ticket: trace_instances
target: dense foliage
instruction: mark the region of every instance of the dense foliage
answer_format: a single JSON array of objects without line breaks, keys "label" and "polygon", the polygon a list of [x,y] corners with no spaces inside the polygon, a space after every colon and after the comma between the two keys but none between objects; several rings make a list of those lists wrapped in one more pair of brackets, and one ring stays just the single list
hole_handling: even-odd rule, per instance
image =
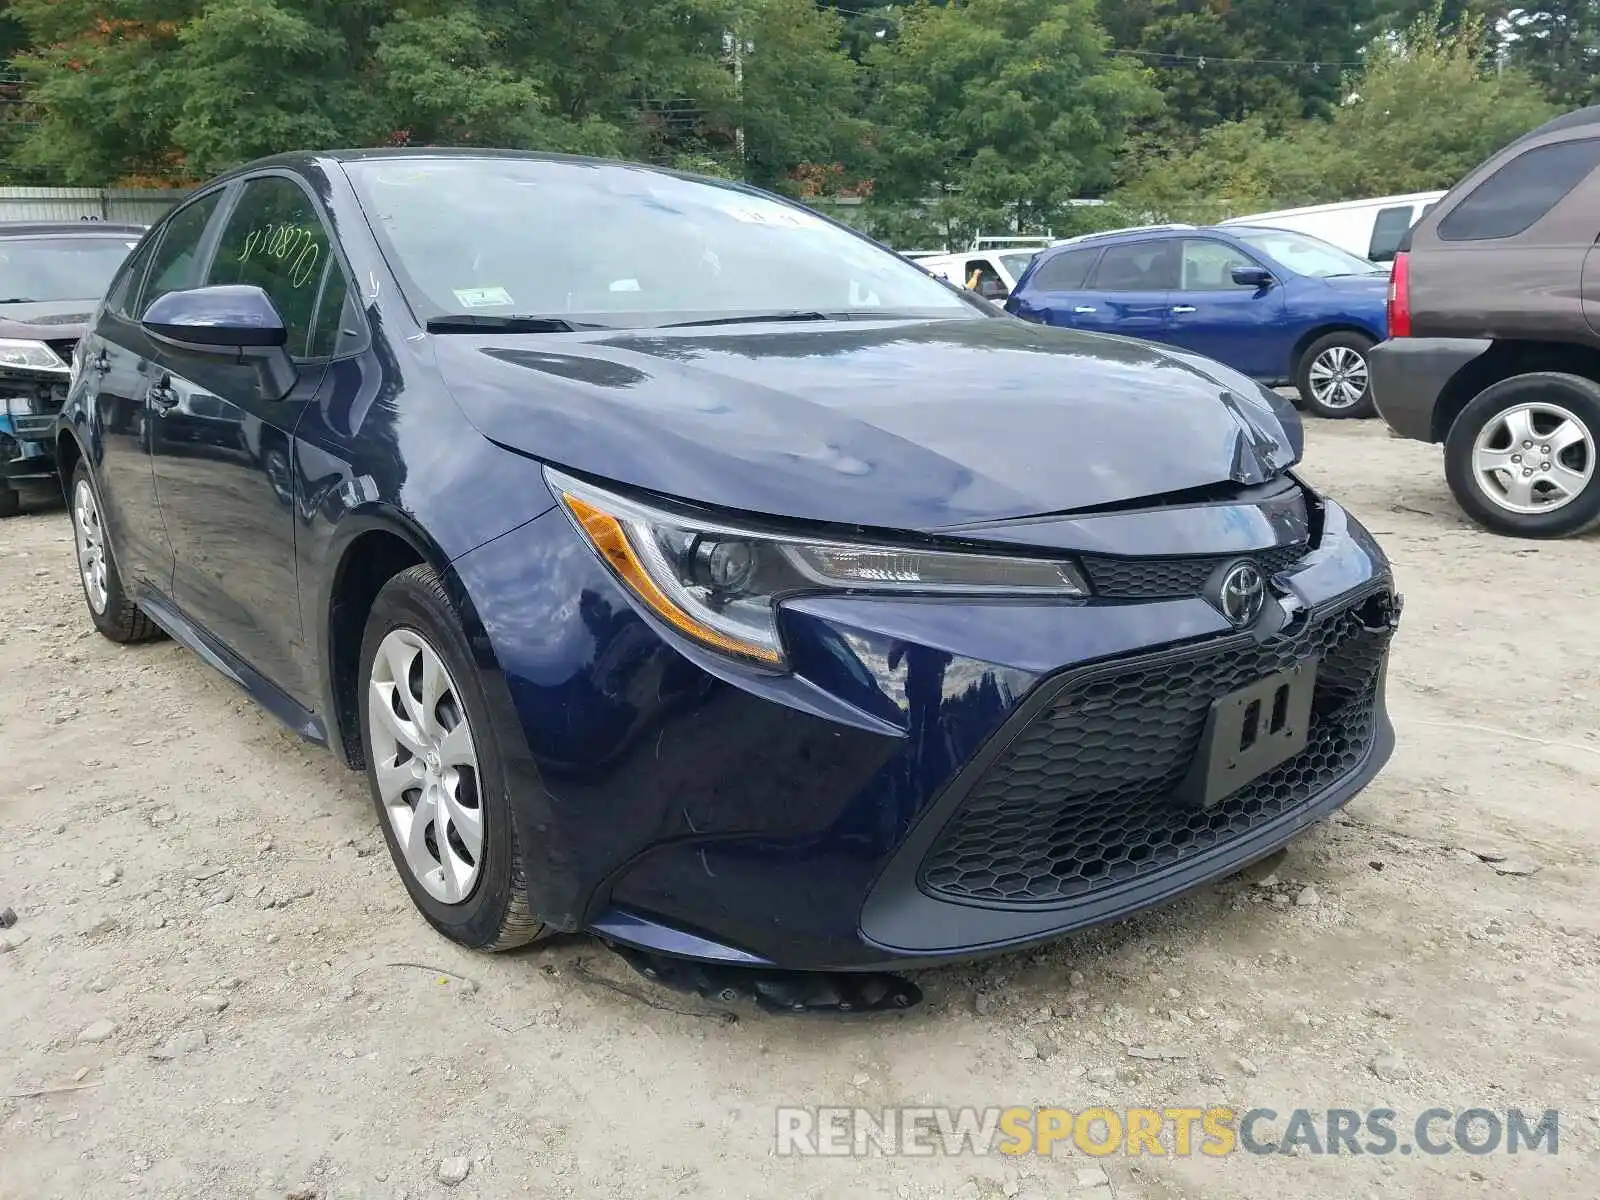
[{"label": "dense foliage", "polygon": [[[1590,102],[1600,82],[1600,0],[1546,0],[1535,8],[1478,0],[571,0],[0,0],[0,53],[14,68],[0,95],[0,156],[14,183],[183,185],[255,156],[292,148],[382,144],[510,145],[642,158],[747,180],[807,197],[866,197],[853,211],[886,236],[914,242],[1019,228],[1066,232],[1089,225],[1445,186],[1484,155],[1557,109]],[[1109,197],[1098,209],[1065,205],[1073,197]]]}]

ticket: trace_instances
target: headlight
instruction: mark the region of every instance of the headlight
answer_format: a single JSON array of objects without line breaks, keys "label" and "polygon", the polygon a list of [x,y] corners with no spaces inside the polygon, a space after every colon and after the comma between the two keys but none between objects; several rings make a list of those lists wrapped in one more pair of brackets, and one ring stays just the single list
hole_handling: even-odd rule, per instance
[{"label": "headlight", "polygon": [[552,471],[546,477],[577,528],[624,585],[659,618],[704,646],[770,667],[784,662],[776,618],[778,603],[785,596],[810,590],[1008,596],[1084,596],[1089,590],[1074,565],[1068,561],[907,547],[798,539],[664,511]]},{"label": "headlight", "polygon": [[14,417],[31,415],[36,412],[36,407],[32,397],[25,395],[13,395],[5,399],[0,405],[8,415]]},{"label": "headlight", "polygon": [[0,339],[0,367],[6,367],[67,373],[70,368],[52,348],[43,342],[11,339]]}]

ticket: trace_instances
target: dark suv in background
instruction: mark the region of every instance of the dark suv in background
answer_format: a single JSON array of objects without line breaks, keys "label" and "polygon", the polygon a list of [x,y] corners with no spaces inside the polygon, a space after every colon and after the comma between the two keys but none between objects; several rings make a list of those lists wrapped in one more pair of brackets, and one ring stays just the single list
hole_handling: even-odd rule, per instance
[{"label": "dark suv in background", "polygon": [[1600,472],[1595,468],[1600,419],[1600,123],[1600,105],[1558,117],[1504,148],[1463,179],[1410,231],[1392,265],[1388,339],[1370,354],[1371,388],[1379,413],[1403,437],[1443,444],[1447,481],[1459,504],[1474,521],[1504,535],[1550,538],[1575,534],[1600,522]]},{"label": "dark suv in background", "polygon": [[19,513],[23,494],[33,492],[56,498],[62,493],[54,455],[54,425],[66,395],[72,356],[92,312],[111,279],[145,231],[145,226],[78,221],[57,223],[0,223],[0,518]]}]

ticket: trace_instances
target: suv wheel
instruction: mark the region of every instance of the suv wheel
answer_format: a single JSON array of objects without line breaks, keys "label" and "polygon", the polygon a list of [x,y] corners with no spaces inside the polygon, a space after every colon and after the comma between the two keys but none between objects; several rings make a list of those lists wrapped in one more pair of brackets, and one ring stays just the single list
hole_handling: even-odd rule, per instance
[{"label": "suv wheel", "polygon": [[530,912],[524,854],[514,822],[500,753],[487,711],[487,699],[456,611],[435,572],[422,565],[399,573],[382,588],[369,615],[361,651],[361,731],[372,795],[391,856],[416,907],[439,932],[473,949],[505,950],[539,938],[544,927]]},{"label": "suv wheel", "polygon": [[1492,385],[1472,400],[1452,424],[1445,443],[1446,478],[1459,504],[1473,520],[1492,531],[1517,537],[1554,538],[1575,534],[1600,521],[1600,472],[1596,468],[1597,435],[1600,431],[1600,384],[1582,377],[1554,371],[1519,375]]},{"label": "suv wheel", "polygon": [[21,512],[21,504],[20,495],[3,482],[0,482],[0,519],[8,518],[16,516]]},{"label": "suv wheel", "polygon": [[70,502],[77,564],[85,598],[94,627],[109,640],[119,643],[132,643],[152,640],[162,635],[160,629],[137,606],[126,592],[101,515],[99,499],[86,462],[80,459],[72,475]]},{"label": "suv wheel", "polygon": [[1335,331],[1315,340],[1302,355],[1296,371],[1296,384],[1305,407],[1318,416],[1333,419],[1371,417],[1375,412],[1370,389],[1367,355],[1374,344],[1372,339],[1353,331]]}]

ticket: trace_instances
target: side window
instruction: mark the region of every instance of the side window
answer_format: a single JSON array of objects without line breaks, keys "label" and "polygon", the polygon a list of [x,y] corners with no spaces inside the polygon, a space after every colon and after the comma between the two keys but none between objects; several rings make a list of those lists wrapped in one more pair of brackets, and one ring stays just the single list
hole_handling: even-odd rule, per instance
[{"label": "side window", "polygon": [[1437,229],[1437,236],[1444,241],[1471,241],[1510,237],[1525,232],[1584,179],[1600,161],[1600,139],[1589,138],[1538,147],[1528,150],[1500,167],[1444,217]]},{"label": "side window", "polygon": [[287,178],[272,177],[248,181],[223,230],[207,278],[207,285],[244,284],[259,286],[274,303],[288,330],[288,349],[295,358],[310,356],[312,327],[330,248],[326,230],[310,197],[296,184]]},{"label": "side window", "polygon": [[1029,290],[1044,292],[1068,292],[1082,290],[1100,252],[1099,248],[1088,248],[1063,252],[1050,258],[1039,265],[1029,283]]},{"label": "side window", "polygon": [[159,241],[159,235],[146,241],[142,248],[128,259],[119,270],[107,291],[106,310],[127,318],[133,318],[133,304]]},{"label": "side window", "polygon": [[994,298],[1003,296],[1007,290],[1005,285],[994,265],[987,259],[973,259],[965,263],[965,286],[985,297]]},{"label": "side window", "polygon": [[199,258],[206,229],[224,193],[218,190],[194,202],[172,215],[159,235],[140,296],[130,315],[141,316],[154,300],[168,293],[200,286]]},{"label": "side window", "polygon": [[1242,252],[1220,241],[1206,239],[1184,241],[1179,288],[1186,291],[1209,291],[1236,290],[1242,286],[1232,281],[1231,272],[1235,267],[1251,267],[1260,265]]},{"label": "side window", "polygon": [[1376,214],[1367,257],[1373,262],[1385,262],[1392,261],[1402,239],[1412,224],[1412,205],[1383,208]]},{"label": "side window", "polygon": [[1171,290],[1179,285],[1181,249],[1179,243],[1172,238],[1115,245],[1107,248],[1097,267],[1090,285],[1091,290],[1125,292]]},{"label": "side window", "polygon": [[359,328],[362,318],[351,294],[345,274],[336,259],[330,259],[317,303],[306,351],[308,358],[331,357],[351,348],[360,338]]}]

